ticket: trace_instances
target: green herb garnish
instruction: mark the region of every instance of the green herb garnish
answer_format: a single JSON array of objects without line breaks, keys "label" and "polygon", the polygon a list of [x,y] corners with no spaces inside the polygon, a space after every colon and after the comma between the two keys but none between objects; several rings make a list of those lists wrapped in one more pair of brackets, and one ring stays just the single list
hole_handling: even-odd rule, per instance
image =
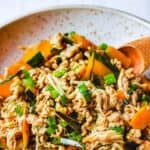
[{"label": "green herb garnish", "polygon": [[105,77],[104,75],[104,80],[107,85],[113,84],[117,82],[115,77],[113,73],[111,73],[107,75]]},{"label": "green herb garnish", "polygon": [[55,99],[59,96],[59,92],[54,88],[50,85],[49,84],[46,88],[46,91],[49,91],[51,93],[51,97],[54,99]]},{"label": "green herb garnish", "polygon": [[88,103],[91,99],[91,93],[87,87],[84,83],[81,83],[78,85],[78,89],[79,91],[83,96]]},{"label": "green herb garnish", "polygon": [[67,71],[67,69],[66,68],[62,68],[64,69],[57,70],[53,72],[53,74],[54,76],[59,78],[63,76],[64,76],[64,75]]},{"label": "green herb garnish", "polygon": [[73,66],[72,70],[75,71],[79,68],[79,65],[74,65],[76,66]]},{"label": "green herb garnish", "polygon": [[66,106],[68,102],[68,99],[67,98],[64,94],[60,96],[61,102],[63,106]]},{"label": "green herb garnish", "polygon": [[20,117],[23,115],[23,110],[22,106],[18,105],[17,106],[15,109],[16,114]]},{"label": "green herb garnish", "polygon": [[110,127],[109,129],[114,131],[118,133],[123,135],[124,133],[124,128],[120,126],[112,126],[114,127]]},{"label": "green herb garnish", "polygon": [[66,121],[60,120],[59,120],[59,124],[64,128],[65,128],[69,125],[68,124]]},{"label": "green herb garnish", "polygon": [[105,43],[101,43],[100,48],[105,51],[108,47],[109,46]]},{"label": "green herb garnish", "polygon": [[68,138],[76,141],[80,142],[82,138],[81,134],[76,132],[72,132],[67,134]]},{"label": "green herb garnish", "polygon": [[52,134],[55,133],[57,127],[56,120],[55,116],[52,116],[48,117],[48,123],[47,132],[48,134]]},{"label": "green herb garnish", "polygon": [[33,89],[35,85],[35,84],[31,76],[30,75],[29,71],[27,70],[23,70],[24,78],[22,81],[24,86],[27,88],[25,89]]}]

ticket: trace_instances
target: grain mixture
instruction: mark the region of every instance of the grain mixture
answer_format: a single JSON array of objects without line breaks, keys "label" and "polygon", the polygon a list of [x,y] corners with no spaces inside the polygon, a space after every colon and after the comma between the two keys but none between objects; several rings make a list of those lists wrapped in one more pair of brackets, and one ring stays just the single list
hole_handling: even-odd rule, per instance
[{"label": "grain mixture", "polygon": [[[146,117],[150,111],[148,107],[150,100],[150,95],[146,88],[147,86],[143,81],[141,76],[136,76],[132,68],[127,61],[132,61],[127,58],[125,63],[119,59],[112,56],[109,50],[117,51],[116,49],[104,43],[99,46],[95,45],[77,33],[73,32],[69,33],[59,33],[48,39],[44,40],[37,44],[29,46],[20,46],[25,52],[20,60],[6,69],[5,76],[1,78],[0,89],[2,91],[0,95],[0,149],[9,150],[20,150],[24,149],[29,150],[77,150],[81,149],[90,150],[148,150],[150,146],[150,127],[147,122],[148,117]],[[141,114],[146,116],[142,119]]]}]

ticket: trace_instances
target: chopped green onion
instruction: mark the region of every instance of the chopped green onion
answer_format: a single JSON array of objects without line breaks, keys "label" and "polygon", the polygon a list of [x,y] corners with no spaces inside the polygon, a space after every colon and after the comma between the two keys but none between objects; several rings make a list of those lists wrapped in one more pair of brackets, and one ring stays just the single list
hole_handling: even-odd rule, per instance
[{"label": "chopped green onion", "polygon": [[22,72],[24,76],[24,78],[30,78],[31,77],[29,71],[27,70],[22,70]]},{"label": "chopped green onion", "polygon": [[134,91],[136,91],[138,87],[137,86],[136,84],[131,84],[130,88]]},{"label": "chopped green onion", "polygon": [[84,83],[80,83],[78,86],[78,89],[79,91],[83,96],[88,103],[91,99],[91,93],[88,89],[86,85]]},{"label": "chopped green onion", "polygon": [[54,138],[50,138],[50,142],[53,144],[57,145],[62,144],[60,142],[60,138],[56,137],[52,137]]},{"label": "chopped green onion", "polygon": [[77,33],[74,31],[72,31],[68,34],[71,36]]},{"label": "chopped green onion", "polygon": [[64,128],[66,128],[68,125],[69,124],[65,121],[59,120],[59,124]]},{"label": "chopped green onion", "polygon": [[130,88],[128,92],[129,94],[133,94],[133,92],[137,90],[138,86],[136,84],[132,84],[131,83]]},{"label": "chopped green onion", "polygon": [[141,99],[143,101],[150,102],[150,96],[145,94],[142,94]]},{"label": "chopped green onion", "polygon": [[24,78],[22,81],[23,82],[23,86],[27,88],[25,89],[33,89],[35,85],[34,81],[30,75],[29,71],[27,70],[23,70]]},{"label": "chopped green onion", "polygon": [[113,73],[111,73],[107,75],[105,77],[104,75],[104,80],[107,85],[113,84],[117,82],[115,77]]},{"label": "chopped green onion", "polygon": [[49,91],[51,93],[51,97],[54,99],[56,99],[59,95],[58,91],[50,85],[49,84],[46,88],[46,91]]},{"label": "chopped green onion", "polygon": [[19,116],[19,117],[23,115],[23,110],[22,106],[18,105],[17,106],[15,109],[16,114]]},{"label": "chopped green onion", "polygon": [[75,71],[79,68],[79,65],[74,65],[76,66],[73,66],[72,70]]},{"label": "chopped green onion", "polygon": [[23,86],[24,86],[28,89],[33,89],[35,85],[33,79],[31,78],[27,78],[22,80],[23,82]]},{"label": "chopped green onion", "polygon": [[80,142],[82,138],[81,134],[76,132],[72,132],[67,134],[68,138],[76,141]]},{"label": "chopped green onion", "polygon": [[48,134],[52,134],[55,133],[57,127],[56,120],[55,116],[52,116],[48,117],[48,123],[47,132]]},{"label": "chopped green onion", "polygon": [[64,94],[60,96],[61,101],[62,105],[65,105],[63,106],[67,105],[68,101],[68,100]]},{"label": "chopped green onion", "polygon": [[120,134],[124,134],[124,128],[120,126],[112,126],[114,127],[110,127],[109,129],[114,131]]},{"label": "chopped green onion", "polygon": [[101,43],[100,48],[105,51],[108,47],[109,46],[105,43]]},{"label": "chopped green onion", "polygon": [[67,69],[66,68],[62,68],[64,69],[57,70],[53,72],[53,74],[54,76],[59,78],[63,76],[67,71]]}]

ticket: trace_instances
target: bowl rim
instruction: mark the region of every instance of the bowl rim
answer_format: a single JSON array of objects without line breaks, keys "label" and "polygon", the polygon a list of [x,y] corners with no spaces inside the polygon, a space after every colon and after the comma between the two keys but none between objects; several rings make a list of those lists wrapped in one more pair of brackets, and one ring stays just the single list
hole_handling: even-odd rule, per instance
[{"label": "bowl rim", "polygon": [[111,13],[118,13],[123,16],[127,18],[135,21],[142,24],[147,27],[150,28],[150,21],[147,20],[135,15],[128,12],[122,10],[109,7],[100,6],[100,5],[83,4],[67,4],[63,5],[57,5],[45,7],[35,9],[28,12],[23,13],[19,14],[16,16],[10,19],[9,19],[0,25],[0,30],[1,30],[7,26],[18,21],[22,19],[25,19],[27,17],[41,13],[52,11],[62,10],[73,9],[87,9],[102,10],[102,9],[107,11],[111,11]]}]

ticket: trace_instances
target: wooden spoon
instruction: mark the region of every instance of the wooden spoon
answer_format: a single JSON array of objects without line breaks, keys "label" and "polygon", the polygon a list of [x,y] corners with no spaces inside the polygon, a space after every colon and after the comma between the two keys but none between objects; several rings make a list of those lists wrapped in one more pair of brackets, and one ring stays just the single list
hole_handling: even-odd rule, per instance
[{"label": "wooden spoon", "polygon": [[145,37],[134,41],[132,41],[118,48],[118,50],[119,50],[129,57],[131,58],[131,66],[133,67],[134,71],[137,75],[141,74],[142,72],[150,66],[150,37]]}]

